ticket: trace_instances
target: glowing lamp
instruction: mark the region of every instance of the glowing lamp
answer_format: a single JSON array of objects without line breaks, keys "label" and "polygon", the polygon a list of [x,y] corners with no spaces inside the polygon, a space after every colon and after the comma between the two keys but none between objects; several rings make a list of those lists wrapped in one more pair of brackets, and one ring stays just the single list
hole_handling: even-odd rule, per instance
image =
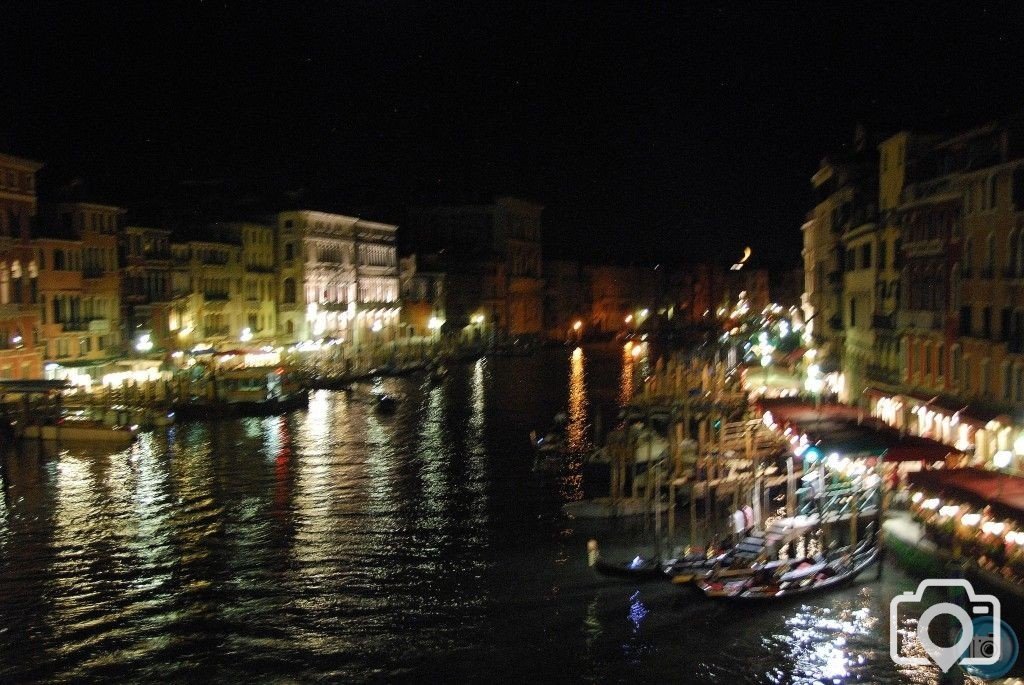
[{"label": "glowing lamp", "polygon": [[1012,461],[1013,453],[1008,450],[999,450],[993,456],[993,463],[997,468],[1004,469],[1008,467]]}]

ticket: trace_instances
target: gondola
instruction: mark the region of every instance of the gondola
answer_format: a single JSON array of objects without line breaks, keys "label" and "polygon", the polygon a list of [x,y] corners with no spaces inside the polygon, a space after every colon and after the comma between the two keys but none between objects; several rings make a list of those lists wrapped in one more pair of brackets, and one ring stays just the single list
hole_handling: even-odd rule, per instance
[{"label": "gondola", "polygon": [[865,540],[852,550],[847,549],[834,553],[828,558],[812,558],[781,563],[775,568],[759,568],[751,576],[736,580],[716,578],[698,582],[698,586],[707,597],[741,602],[754,601],[778,600],[804,596],[844,586],[854,581],[858,575],[878,560],[878,543],[873,540]]},{"label": "gondola", "polygon": [[666,577],[661,561],[655,558],[649,558],[638,556],[631,561],[623,564],[616,564],[608,562],[598,557],[593,566],[595,571],[602,576],[639,581],[663,579]]}]

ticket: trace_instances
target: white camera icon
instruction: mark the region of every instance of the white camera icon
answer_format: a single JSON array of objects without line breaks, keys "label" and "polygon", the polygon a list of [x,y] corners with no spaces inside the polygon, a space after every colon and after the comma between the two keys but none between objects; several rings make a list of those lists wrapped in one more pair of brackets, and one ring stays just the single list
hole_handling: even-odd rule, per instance
[{"label": "white camera icon", "polygon": [[[971,614],[959,605],[949,602],[941,602],[930,606],[921,614],[917,629],[917,639],[929,658],[945,672],[958,663],[963,666],[988,666],[998,663],[1001,657],[1001,645],[997,635],[994,640],[986,636],[979,636],[979,640],[975,640],[972,616],[990,616],[994,626],[1001,626],[1001,604],[994,595],[977,594],[969,581],[962,579],[926,579],[921,582],[915,591],[896,596],[890,603],[890,655],[895,664],[909,666],[926,665],[930,660],[922,657],[909,657],[900,655],[898,610],[901,604],[920,603],[927,588],[961,588],[965,591]],[[944,614],[950,616],[961,625],[960,638],[956,643],[947,647],[939,647],[929,638],[928,629],[933,618]]]}]

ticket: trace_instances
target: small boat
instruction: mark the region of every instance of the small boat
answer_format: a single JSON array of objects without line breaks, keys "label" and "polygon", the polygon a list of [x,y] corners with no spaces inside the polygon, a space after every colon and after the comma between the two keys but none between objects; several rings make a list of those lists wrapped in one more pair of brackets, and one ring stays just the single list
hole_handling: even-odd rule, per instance
[{"label": "small boat", "polygon": [[603,576],[640,581],[664,579],[665,575],[662,563],[659,559],[637,556],[631,561],[624,564],[616,564],[607,562],[598,556],[593,565],[596,572]]},{"label": "small boat", "polygon": [[63,442],[109,444],[116,446],[126,447],[132,444],[137,438],[138,426],[109,426],[97,421],[75,420],[61,420],[54,424],[40,425],[27,425],[23,427],[21,434],[24,438]]}]

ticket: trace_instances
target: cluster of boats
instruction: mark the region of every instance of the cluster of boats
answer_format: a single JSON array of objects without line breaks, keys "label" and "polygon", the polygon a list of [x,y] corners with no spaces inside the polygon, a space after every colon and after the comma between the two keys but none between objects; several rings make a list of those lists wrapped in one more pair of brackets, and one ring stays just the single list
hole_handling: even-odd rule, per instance
[{"label": "cluster of boats", "polygon": [[634,581],[667,580],[677,585],[694,587],[707,598],[743,601],[778,600],[820,592],[848,585],[873,564],[880,563],[878,535],[874,523],[870,523],[862,540],[813,555],[784,555],[784,551],[796,537],[806,533],[813,519],[803,521],[783,520],[767,531],[753,533],[741,542],[726,549],[717,549],[707,553],[693,553],[669,559],[635,557],[632,561],[619,564],[610,563],[601,558],[595,541],[591,543],[591,564],[600,575]]}]

